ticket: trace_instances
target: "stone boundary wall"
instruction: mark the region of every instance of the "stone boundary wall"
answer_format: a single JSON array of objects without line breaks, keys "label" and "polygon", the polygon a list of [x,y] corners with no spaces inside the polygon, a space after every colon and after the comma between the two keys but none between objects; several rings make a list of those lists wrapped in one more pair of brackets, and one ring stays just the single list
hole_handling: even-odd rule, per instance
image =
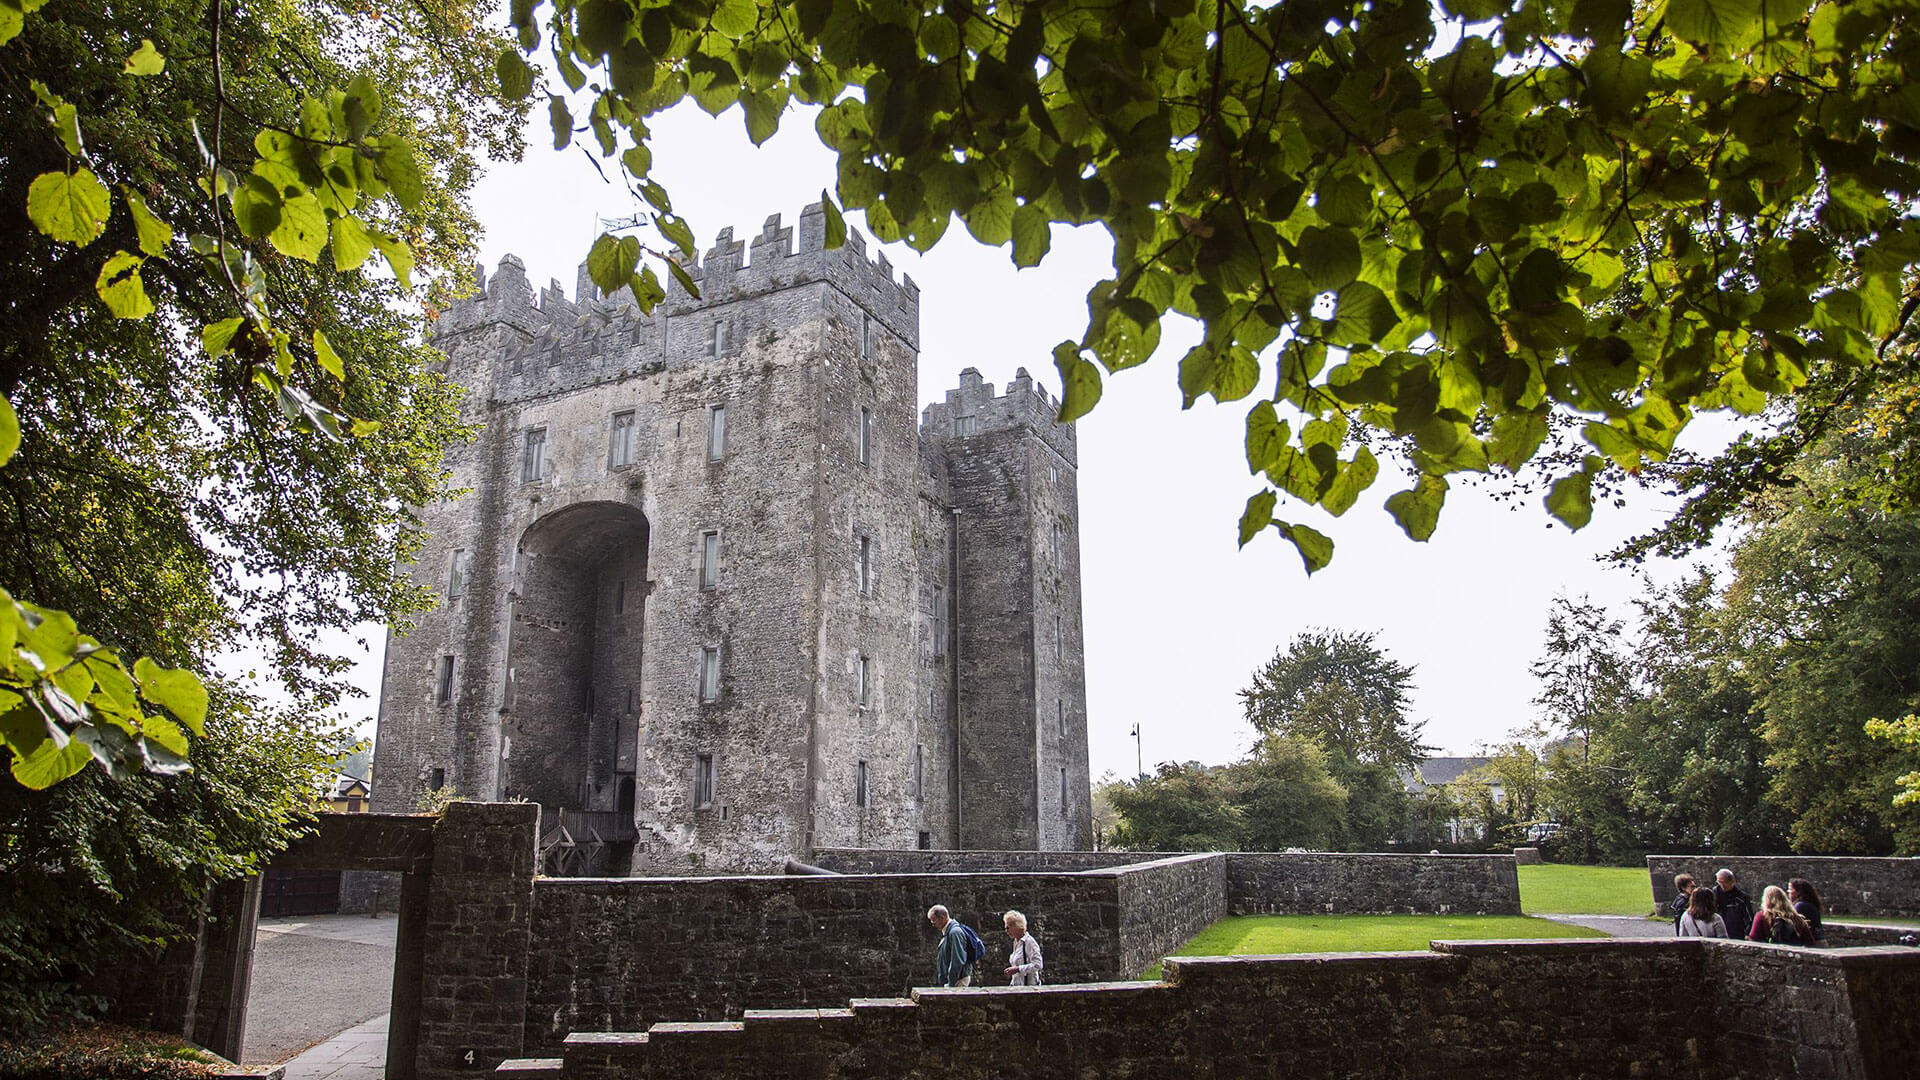
[{"label": "stone boundary wall", "polygon": [[1120,961],[1114,976],[1124,978],[1140,975],[1226,914],[1228,856],[1215,854],[1180,856],[1126,867],[1117,871]]},{"label": "stone boundary wall", "polygon": [[590,1080],[710,1077],[738,1080],[937,1075],[955,1080],[1105,1076],[1287,1077],[1291,1080],[1377,1076],[1408,1080],[1448,1080],[1497,1072],[1510,1080],[1632,1076],[1652,1080],[1705,1080],[1725,1076],[1845,1077],[1849,1080],[1900,1080],[1920,1074],[1920,951],[1902,949],[1804,950],[1721,941],[1620,940],[1435,943],[1429,953],[1172,959],[1164,982],[914,992],[912,999],[856,1000],[841,1008],[749,1011],[737,1022],[656,1024],[646,1034],[581,1033],[566,1040],[563,1061],[506,1063],[503,1077]]},{"label": "stone boundary wall", "polygon": [[1230,914],[1521,914],[1516,864],[1512,855],[1454,855],[1233,853],[1227,857],[1227,907]]},{"label": "stone boundary wall", "polygon": [[1877,858],[1869,857],[1648,855],[1647,861],[1654,907],[1666,904],[1674,896],[1673,878],[1680,873],[1690,873],[1696,881],[1710,886],[1717,869],[1730,868],[1737,876],[1738,884],[1753,897],[1757,909],[1763,888],[1770,883],[1784,888],[1791,877],[1804,877],[1812,883],[1821,896],[1826,916],[1920,917],[1920,858]]},{"label": "stone boundary wall", "polygon": [[903,850],[826,848],[815,850],[810,861],[819,867],[845,874],[981,873],[1000,872],[1074,872],[1106,869],[1191,855],[1183,852],[1067,851]]}]

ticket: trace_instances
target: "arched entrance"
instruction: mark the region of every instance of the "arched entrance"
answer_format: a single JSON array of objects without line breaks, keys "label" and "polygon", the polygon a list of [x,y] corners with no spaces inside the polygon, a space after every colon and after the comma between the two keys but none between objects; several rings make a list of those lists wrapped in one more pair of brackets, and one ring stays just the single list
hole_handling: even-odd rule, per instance
[{"label": "arched entrance", "polygon": [[623,823],[615,821],[623,786],[630,790],[641,689],[649,523],[640,509],[623,503],[595,502],[570,505],[540,518],[523,534],[518,549],[508,655],[510,695],[502,717],[500,777],[503,796],[539,802],[547,824],[558,824],[578,815],[598,820],[601,834],[617,829],[631,838],[631,811]]}]

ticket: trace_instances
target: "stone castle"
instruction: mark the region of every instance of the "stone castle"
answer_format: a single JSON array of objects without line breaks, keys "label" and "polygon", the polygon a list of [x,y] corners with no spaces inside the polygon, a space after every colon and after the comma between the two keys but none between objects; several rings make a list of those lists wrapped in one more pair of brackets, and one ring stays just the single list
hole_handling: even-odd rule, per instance
[{"label": "stone castle", "polygon": [[699,298],[676,285],[649,316],[624,292],[602,297],[582,267],[573,300],[556,283],[535,293],[515,256],[440,318],[435,337],[478,434],[446,459],[459,498],[420,509],[430,535],[412,570],[442,601],[388,641],[376,746],[376,810],[410,810],[426,790],[450,787],[462,798],[539,802],[545,820],[613,844],[598,873],[764,872],[818,848],[1084,849],[1091,845],[1074,431],[1056,421],[1057,403],[1022,370],[1001,395],[971,367],[943,402],[918,410],[919,288],[851,232],[841,249],[826,250],[824,211],[812,206],[793,230],[774,215],[748,247],[725,230],[691,273]]}]

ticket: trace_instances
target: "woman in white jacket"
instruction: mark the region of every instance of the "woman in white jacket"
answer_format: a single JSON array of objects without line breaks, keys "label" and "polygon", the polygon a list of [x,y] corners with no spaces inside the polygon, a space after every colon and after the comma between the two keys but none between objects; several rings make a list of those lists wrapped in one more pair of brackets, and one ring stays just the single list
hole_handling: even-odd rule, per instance
[{"label": "woman in white jacket", "polygon": [[1016,910],[1005,912],[1003,921],[1007,934],[1015,943],[1004,972],[1009,978],[1009,985],[1040,985],[1043,960],[1040,945],[1027,931],[1027,916]]}]

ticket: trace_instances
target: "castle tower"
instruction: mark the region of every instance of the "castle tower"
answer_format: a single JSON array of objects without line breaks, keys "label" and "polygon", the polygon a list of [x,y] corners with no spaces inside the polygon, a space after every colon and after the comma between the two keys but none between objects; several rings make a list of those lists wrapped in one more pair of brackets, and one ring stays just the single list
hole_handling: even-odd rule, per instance
[{"label": "castle tower", "polygon": [[945,461],[946,497],[953,511],[954,555],[950,585],[958,631],[950,700],[957,723],[957,847],[979,849],[1086,849],[1091,832],[1077,512],[1077,454],[1073,429],[1056,421],[1058,407],[1022,368],[1002,396],[971,367],[962,372],[960,387],[923,412],[922,440],[932,458]]},{"label": "castle tower", "polygon": [[[583,275],[571,301],[556,282],[535,293],[518,258],[507,257],[478,295],[443,314],[435,333],[477,436],[448,454],[455,499],[420,509],[430,534],[412,571],[442,602],[389,639],[376,750],[377,808],[405,811],[428,789],[449,785],[463,798],[537,800],[547,821],[631,844],[597,872],[766,871],[817,846],[952,846],[970,842],[959,808],[994,801],[973,783],[1005,784],[998,734],[971,743],[954,724],[999,699],[969,702],[970,680],[996,678],[1006,661],[972,672],[967,592],[929,582],[928,560],[965,581],[994,540],[955,531],[945,467],[973,460],[965,437],[923,448],[917,416],[918,289],[852,233],[841,249],[826,251],[822,208],[804,211],[796,236],[775,214],[748,246],[726,230],[691,273],[699,298],[676,286],[649,317],[624,292],[602,298]],[[1044,764],[1077,759],[1077,803],[1056,822],[979,826],[976,836],[1023,847],[1085,844],[1085,725],[1078,671],[1078,569],[1071,588],[1074,753],[1047,748]],[[1007,441],[1063,446],[1070,475],[1072,439],[1029,388],[1005,399]],[[1034,701],[1066,685],[1051,665],[1026,693]],[[1039,753],[1022,746],[1011,770],[1033,772]],[[1023,805],[1058,807],[1037,791]]]}]

